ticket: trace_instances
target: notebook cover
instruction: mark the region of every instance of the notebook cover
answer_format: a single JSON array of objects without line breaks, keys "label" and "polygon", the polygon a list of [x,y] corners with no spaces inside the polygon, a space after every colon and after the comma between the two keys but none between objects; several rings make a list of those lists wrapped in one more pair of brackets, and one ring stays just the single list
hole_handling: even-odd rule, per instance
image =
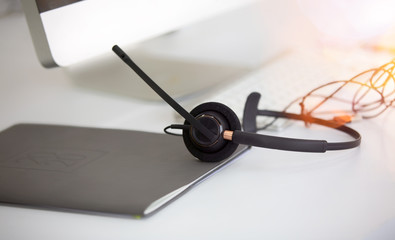
[{"label": "notebook cover", "polygon": [[[163,134],[124,130],[33,124],[19,124],[0,132],[0,202],[26,205],[36,207],[52,208],[109,213],[113,214],[132,215],[137,217],[149,215],[166,205],[173,200],[218,169],[227,164],[232,158],[216,163],[207,163],[194,159],[184,147],[182,138]],[[247,147],[240,147],[235,155],[244,151]]]}]

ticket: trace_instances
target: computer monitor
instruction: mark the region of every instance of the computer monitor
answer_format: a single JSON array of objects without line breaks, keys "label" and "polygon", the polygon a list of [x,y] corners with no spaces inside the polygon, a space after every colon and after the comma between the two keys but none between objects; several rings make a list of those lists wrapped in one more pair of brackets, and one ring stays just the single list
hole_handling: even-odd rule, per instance
[{"label": "computer monitor", "polygon": [[[174,97],[179,97],[203,91],[238,78],[277,54],[284,49],[280,42],[286,38],[278,37],[282,16],[274,28],[271,12],[273,8],[267,1],[249,0],[126,0],[21,0],[37,55],[42,65],[47,68],[61,66],[72,81],[81,87],[146,99],[157,99],[156,95],[145,86],[130,79],[130,70],[126,69],[119,60],[112,56],[111,48],[115,43],[125,49],[142,68]],[[255,5],[263,1],[267,6]]]},{"label": "computer monitor", "polygon": [[44,67],[67,66],[92,58],[109,51],[114,44],[125,45],[129,46],[166,33],[174,31],[187,25],[236,8],[251,2],[244,0],[223,0],[219,1],[203,0],[122,0],[44,0],[22,0],[31,34],[39,60]]}]

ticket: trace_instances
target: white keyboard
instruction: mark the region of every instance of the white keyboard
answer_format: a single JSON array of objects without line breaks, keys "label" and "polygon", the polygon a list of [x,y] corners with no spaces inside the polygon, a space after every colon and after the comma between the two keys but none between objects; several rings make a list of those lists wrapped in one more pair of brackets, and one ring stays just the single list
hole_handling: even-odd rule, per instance
[{"label": "white keyboard", "polygon": [[[383,55],[360,50],[346,53],[337,51],[314,51],[300,50],[293,51],[267,64],[236,81],[200,94],[190,101],[180,103],[189,111],[201,103],[210,101],[222,103],[233,109],[241,120],[247,96],[252,92],[258,92],[262,95],[259,104],[259,109],[267,109],[281,111],[292,101],[307,94],[310,90],[323,84],[336,80],[341,80],[348,79],[365,70],[379,66],[387,61],[389,57],[384,57]],[[288,121],[279,119],[267,129],[280,130],[288,125]],[[258,117],[257,122],[259,128],[266,125],[274,119]],[[288,109],[292,112],[298,113],[299,109],[297,104],[294,104],[294,108]]]}]

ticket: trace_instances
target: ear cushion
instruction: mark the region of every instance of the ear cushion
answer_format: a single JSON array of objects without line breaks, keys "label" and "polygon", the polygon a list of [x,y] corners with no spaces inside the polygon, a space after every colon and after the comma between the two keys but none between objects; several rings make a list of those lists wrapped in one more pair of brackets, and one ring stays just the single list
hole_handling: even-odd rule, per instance
[{"label": "ear cushion", "polygon": [[[226,141],[226,144],[222,148],[215,152],[204,152],[198,149],[194,144],[190,134],[190,129],[183,130],[183,136],[184,142],[187,148],[192,155],[199,159],[203,161],[211,162],[215,162],[220,161],[227,158],[232,155],[239,145],[231,141]],[[223,104],[215,102],[207,102],[209,103],[204,103],[194,108],[190,113],[195,117],[205,112],[213,112],[222,116],[222,118],[226,120],[229,127],[229,129],[223,129],[226,130],[240,130],[241,126],[240,122],[237,116],[230,108]],[[184,124],[190,124],[186,120]]]}]

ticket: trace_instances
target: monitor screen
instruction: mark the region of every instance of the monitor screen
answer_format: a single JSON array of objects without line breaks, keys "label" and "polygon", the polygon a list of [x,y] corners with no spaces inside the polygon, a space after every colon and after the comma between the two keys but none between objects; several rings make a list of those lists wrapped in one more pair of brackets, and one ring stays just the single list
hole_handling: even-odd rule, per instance
[{"label": "monitor screen", "polygon": [[36,0],[36,3],[39,13],[42,13],[48,11],[74,3],[81,1],[83,0]]},{"label": "monitor screen", "polygon": [[28,0],[22,0],[24,9],[37,54],[42,64],[47,67],[60,66],[68,66],[111,51],[111,47],[115,44],[130,46],[151,38],[176,30],[182,27],[236,8],[253,1],[239,0],[221,0],[217,1],[205,0],[125,0],[38,0],[34,1]]}]

